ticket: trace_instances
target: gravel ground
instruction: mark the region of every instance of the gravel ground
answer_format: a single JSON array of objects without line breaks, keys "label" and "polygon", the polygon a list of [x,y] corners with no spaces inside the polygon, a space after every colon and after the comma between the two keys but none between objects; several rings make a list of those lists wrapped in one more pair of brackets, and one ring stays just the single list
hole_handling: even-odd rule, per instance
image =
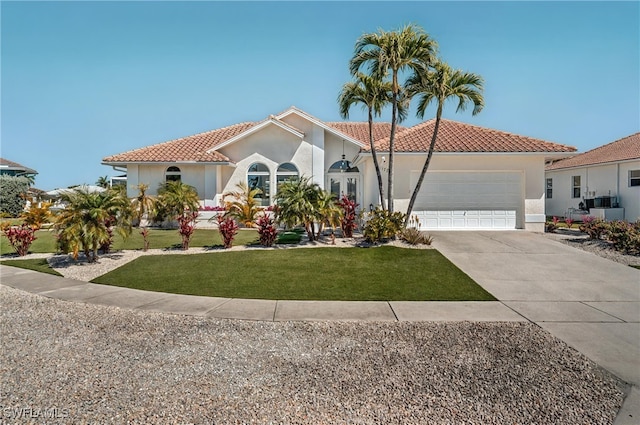
[{"label": "gravel ground", "polygon": [[563,229],[559,229],[554,233],[544,233],[546,237],[563,243],[578,249],[584,250],[607,259],[627,265],[640,266],[640,256],[635,256],[623,254],[612,248],[609,243],[599,240],[589,240],[588,236],[578,230]]},{"label": "gravel ground", "polygon": [[[619,382],[591,361],[531,323],[427,323],[267,322],[231,321],[134,311],[51,299],[0,286],[2,361],[0,367],[0,423],[125,423],[138,424],[203,423],[228,424],[358,423],[369,424],[612,424],[624,397]],[[27,421],[16,416],[30,414]]]}]

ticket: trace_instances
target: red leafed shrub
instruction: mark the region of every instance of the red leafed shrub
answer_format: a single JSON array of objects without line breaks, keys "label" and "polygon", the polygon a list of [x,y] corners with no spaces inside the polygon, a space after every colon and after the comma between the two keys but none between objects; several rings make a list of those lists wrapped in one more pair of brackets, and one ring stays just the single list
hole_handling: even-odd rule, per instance
[{"label": "red leafed shrub", "polygon": [[357,226],[356,219],[356,209],[359,204],[354,201],[350,199],[345,195],[341,195],[343,196],[337,204],[343,209],[343,215],[341,221],[341,226],[343,237],[349,238],[353,237],[353,232]]},{"label": "red leafed shrub", "polygon": [[571,218],[566,218],[565,221],[566,224],[569,229],[571,229],[574,222]]},{"label": "red leafed shrub", "polygon": [[264,214],[259,217],[256,221],[256,225],[258,229],[260,244],[264,246],[269,247],[273,245],[276,239],[277,235],[277,230],[275,226],[275,222],[273,218],[268,215]]},{"label": "red leafed shrub", "polygon": [[238,231],[239,227],[235,220],[229,217],[218,216],[218,228],[223,241],[224,248],[231,248],[233,240]]},{"label": "red leafed shrub", "polygon": [[23,224],[20,226],[12,226],[3,228],[3,232],[8,239],[11,245],[20,257],[27,255],[31,244],[37,239],[35,236],[35,229],[27,224]]},{"label": "red leafed shrub", "polygon": [[179,225],[179,233],[182,238],[182,250],[188,250],[189,246],[190,240],[195,230],[196,220],[199,214],[195,211],[191,212],[187,211],[182,215],[178,216],[177,220]]}]

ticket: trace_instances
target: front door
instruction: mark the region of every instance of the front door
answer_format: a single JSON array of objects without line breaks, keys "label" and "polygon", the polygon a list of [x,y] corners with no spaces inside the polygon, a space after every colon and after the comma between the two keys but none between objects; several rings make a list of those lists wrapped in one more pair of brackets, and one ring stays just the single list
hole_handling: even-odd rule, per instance
[{"label": "front door", "polygon": [[358,202],[359,177],[350,173],[329,174],[329,185],[331,193],[335,195],[336,199],[341,199],[343,194],[347,196],[351,200]]}]

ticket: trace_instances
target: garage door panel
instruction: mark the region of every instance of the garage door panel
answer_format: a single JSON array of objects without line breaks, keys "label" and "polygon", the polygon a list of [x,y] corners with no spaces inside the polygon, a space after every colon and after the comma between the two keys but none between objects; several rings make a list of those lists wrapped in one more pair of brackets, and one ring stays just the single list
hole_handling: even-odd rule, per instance
[{"label": "garage door panel", "polygon": [[520,210],[523,197],[522,192],[522,173],[516,172],[428,172],[421,190],[416,200],[414,209],[418,214],[422,229],[514,229],[516,225],[516,219]]}]

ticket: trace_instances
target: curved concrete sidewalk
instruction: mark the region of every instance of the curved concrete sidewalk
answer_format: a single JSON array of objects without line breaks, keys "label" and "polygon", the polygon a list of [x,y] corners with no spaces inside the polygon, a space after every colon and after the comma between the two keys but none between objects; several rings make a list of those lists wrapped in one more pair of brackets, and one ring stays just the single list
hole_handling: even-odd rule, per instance
[{"label": "curved concrete sidewalk", "polygon": [[0,284],[57,299],[143,310],[205,316],[217,318],[279,321],[300,320],[449,321],[532,321],[567,343],[632,386],[630,393],[616,421],[616,425],[637,424],[640,418],[640,288],[640,271],[548,239],[541,235],[522,231],[496,232],[433,232],[436,248],[457,266],[497,298],[498,302],[333,302],[253,300],[203,297],[149,292],[82,282],[0,265]]},{"label": "curved concrete sidewalk", "polygon": [[18,268],[0,265],[0,283],[18,289],[56,299],[140,310],[211,317],[216,318],[273,321],[312,321],[316,320],[373,321],[525,321],[526,319],[498,301],[492,302],[419,302],[401,301],[397,302],[373,301],[295,301],[221,298],[152,292],[84,282]]}]

